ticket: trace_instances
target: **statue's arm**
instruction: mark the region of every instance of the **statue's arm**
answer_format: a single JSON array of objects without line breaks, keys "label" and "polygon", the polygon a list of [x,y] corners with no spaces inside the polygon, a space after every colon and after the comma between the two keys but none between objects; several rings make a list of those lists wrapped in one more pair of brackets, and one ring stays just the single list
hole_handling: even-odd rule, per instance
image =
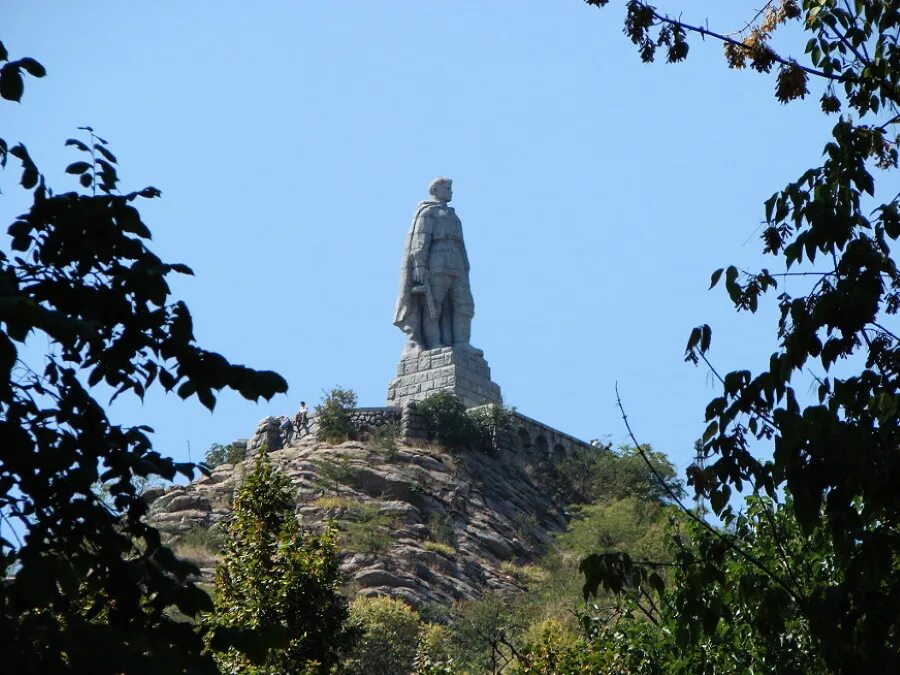
[{"label": "statue's arm", "polygon": [[466,274],[468,274],[470,270],[470,266],[466,248],[464,241],[463,242],[462,251]]},{"label": "statue's arm", "polygon": [[428,268],[429,256],[433,230],[432,219],[426,210],[417,219],[412,244],[411,257],[413,265],[413,273],[414,279],[417,283],[421,283],[426,275]]}]

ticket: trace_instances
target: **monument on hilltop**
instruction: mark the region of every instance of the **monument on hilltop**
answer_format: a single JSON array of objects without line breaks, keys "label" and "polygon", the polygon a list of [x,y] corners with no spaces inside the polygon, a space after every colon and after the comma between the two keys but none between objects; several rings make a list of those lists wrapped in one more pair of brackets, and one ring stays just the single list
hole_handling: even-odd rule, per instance
[{"label": "monument on hilltop", "polygon": [[491,381],[490,370],[482,352],[470,344],[471,323],[474,315],[474,304],[469,283],[469,266],[460,219],[449,203],[452,198],[452,180],[438,177],[429,186],[430,198],[421,202],[415,211],[405,244],[401,264],[400,287],[393,321],[408,337],[398,368],[397,377],[389,382],[388,405],[400,406],[407,401],[420,400],[443,390],[455,393],[469,406],[502,402],[499,386]]}]

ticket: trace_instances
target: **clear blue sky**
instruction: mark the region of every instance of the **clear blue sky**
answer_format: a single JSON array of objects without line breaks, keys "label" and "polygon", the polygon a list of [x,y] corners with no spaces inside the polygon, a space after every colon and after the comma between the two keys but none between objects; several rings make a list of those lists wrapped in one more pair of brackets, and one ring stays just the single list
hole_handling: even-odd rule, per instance
[{"label": "clear blue sky", "polygon": [[[361,405],[383,405],[404,340],[392,322],[402,244],[415,205],[434,176],[450,175],[467,240],[476,308],[472,343],[483,349],[508,405],[578,437],[627,441],[615,401],[616,380],[638,436],[686,467],[703,425],[704,404],[718,392],[705,371],[683,363],[683,349],[692,326],[706,322],[713,326],[713,360],[719,368],[764,367],[774,344],[774,312],[751,318],[736,314],[722,290],[706,291],[712,269],[731,263],[751,269],[760,265],[758,233],[764,199],[817,161],[832,121],[822,118],[816,95],[785,107],[773,99],[774,76],[727,70],[718,44],[694,39],[687,63],[645,65],[622,32],[623,1],[598,11],[577,0],[214,2],[40,2],[5,0],[0,8],[0,36],[13,56],[34,56],[48,68],[47,78],[27,81],[23,103],[0,105],[0,136],[25,143],[57,192],[76,188],[62,169],[76,157],[62,143],[87,123],[110,141],[126,191],[154,184],[164,197],[140,206],[162,258],[189,264],[197,274],[173,285],[193,310],[197,341],[236,362],[279,371],[291,385],[288,395],[257,405],[226,394],[212,415],[198,404],[159,394],[113,406],[115,420],[154,426],[157,448],[180,459],[199,459],[208,445],[249,436],[262,416],[294,412],[301,398],[315,404],[324,389],[337,384],[357,390]],[[661,7],[728,33],[742,27],[762,2],[691,2],[659,1]],[[0,220],[7,223],[27,206],[15,168],[0,174]]]}]

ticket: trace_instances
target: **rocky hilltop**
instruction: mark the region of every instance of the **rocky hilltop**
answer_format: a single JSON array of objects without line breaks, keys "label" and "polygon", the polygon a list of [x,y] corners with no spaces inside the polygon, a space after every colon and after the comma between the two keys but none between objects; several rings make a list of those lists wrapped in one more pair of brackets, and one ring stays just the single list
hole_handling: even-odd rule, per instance
[{"label": "rocky hilltop", "polygon": [[[364,595],[388,595],[406,600],[415,606],[478,598],[489,590],[512,591],[520,589],[513,577],[504,571],[504,562],[529,563],[541,556],[552,542],[552,533],[565,529],[566,517],[562,507],[568,500],[555,479],[554,463],[558,459],[541,436],[536,444],[523,426],[493,453],[463,450],[452,452],[404,433],[395,438],[370,433],[370,440],[345,442],[334,445],[320,442],[310,433],[287,440],[280,436],[274,417],[262,421],[254,437],[246,445],[246,460],[218,466],[209,475],[190,484],[149,491],[151,521],[175,542],[200,532],[215,531],[229,515],[232,497],[243,476],[252,469],[254,449],[264,442],[274,450],[269,453],[272,462],[281,467],[296,485],[296,512],[301,525],[316,531],[331,521],[339,530],[342,567],[351,592]],[[213,556],[200,563],[204,576],[212,575]]]}]

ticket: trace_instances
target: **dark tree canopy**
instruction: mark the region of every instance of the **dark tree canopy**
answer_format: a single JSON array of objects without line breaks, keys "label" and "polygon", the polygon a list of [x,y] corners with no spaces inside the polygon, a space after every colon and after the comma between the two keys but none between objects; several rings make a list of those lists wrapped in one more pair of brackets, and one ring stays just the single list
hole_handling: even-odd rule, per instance
[{"label": "dark tree canopy", "polygon": [[[900,274],[891,250],[900,235],[900,207],[895,179],[876,183],[877,176],[897,168],[900,114],[900,4],[894,0],[769,0],[738,34],[725,35],[639,0],[629,0],[623,30],[648,63],[661,52],[669,63],[688,57],[690,35],[723,44],[727,66],[775,73],[775,97],[783,103],[804,98],[817,88],[822,113],[834,116],[834,127],[824,146],[823,159],[764,202],[762,247],[776,271],[725,267],[712,273],[711,287],[721,282],[738,311],[754,312],[767,294],[777,293],[779,348],[760,371],[744,369],[720,375],[709,360],[712,330],[705,324],[694,329],[687,344],[686,359],[707,364],[721,383],[721,393],[708,404],[702,446],[703,463],[690,467],[688,480],[727,524],[734,519],[730,498],[733,491],[749,490],[777,501],[790,494],[787,510],[804,537],[815,540],[818,554],[837,569],[822,583],[804,584],[797,559],[779,543],[777,520],[787,517],[779,506],[758,507],[758,528],[770,523],[771,557],[758,557],[741,531],[716,537],[721,566],[732,553],[759,573],[742,601],[761,601],[767,589],[779,589],[785,613],[808,625],[812,646],[833,671],[899,670],[900,538],[900,343],[895,316],[900,306]],[[717,621],[727,614],[721,605],[699,623],[696,615],[679,615],[693,642],[716,633]],[[782,25],[800,23],[806,40],[802,55],[782,53],[775,45]],[[677,592],[701,598],[709,580],[698,566],[682,577]],[[806,286],[801,293],[782,291],[778,285],[788,275]],[[772,455],[760,457],[750,450],[754,442],[770,444]],[[816,385],[814,398],[804,393],[810,373]],[[762,634],[765,616],[750,624]],[[609,0],[586,0],[590,5],[605,6]]]},{"label": "dark tree canopy", "polygon": [[[153,450],[146,426],[127,428],[112,424],[94,392],[99,388],[141,397],[155,384],[184,398],[194,396],[212,410],[216,392],[229,387],[249,399],[270,398],[288,387],[279,375],[234,364],[194,343],[191,314],[184,303],[171,300],[168,276],[192,273],[186,265],[165,263],[148,248],[150,233],[136,208],[140,201],[161,196],[153,186],[125,194],[118,191],[117,161],[106,142],[86,126],[84,138],[66,141],[83,156],[65,169],[77,177],[82,191],[54,194],[24,147],[0,142],[0,163],[12,154],[22,165],[21,186],[33,194],[33,206],[9,227],[9,255],[0,253],[0,513],[5,525],[0,543],[0,563],[14,573],[0,589],[0,652],[7,672],[176,672],[213,669],[212,659],[201,655],[202,637],[191,625],[170,619],[171,608],[191,616],[212,606],[207,596],[186,579],[197,568],[176,559],[155,530],[141,520],[147,509],[136,488],[136,478],[192,476],[196,466],[176,463]],[[11,61],[0,43],[0,97],[17,102],[23,95],[23,72],[40,78],[45,70],[31,58]],[[25,344],[49,345],[39,367],[23,361],[19,355]],[[105,501],[95,493],[98,481],[109,490]]]}]

